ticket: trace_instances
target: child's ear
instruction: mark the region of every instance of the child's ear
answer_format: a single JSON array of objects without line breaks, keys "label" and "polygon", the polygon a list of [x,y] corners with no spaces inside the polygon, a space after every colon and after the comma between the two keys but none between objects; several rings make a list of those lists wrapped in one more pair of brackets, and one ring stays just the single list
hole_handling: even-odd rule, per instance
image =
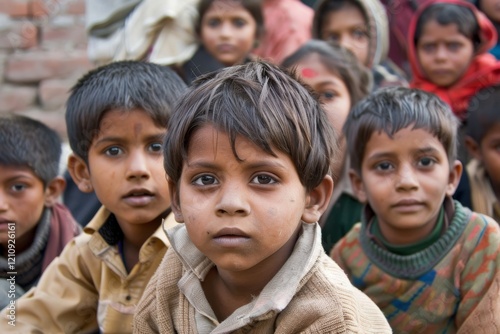
[{"label": "child's ear", "polygon": [[352,187],[355,194],[358,199],[361,203],[366,203],[367,201],[367,196],[363,182],[361,177],[355,170],[351,169],[349,172],[349,175],[351,182]]},{"label": "child's ear", "polygon": [[66,182],[63,177],[59,176],[57,176],[48,183],[45,190],[45,194],[44,196],[45,198],[44,203],[46,207],[52,207],[58,200],[64,190],[66,186]]},{"label": "child's ear", "polygon": [[85,193],[89,193],[93,191],[93,187],[90,178],[90,172],[86,163],[83,159],[71,153],[68,159],[68,171],[79,190]]},{"label": "child's ear", "polygon": [[330,175],[326,175],[318,186],[309,191],[306,200],[306,206],[302,215],[302,220],[307,223],[313,223],[317,222],[328,207],[333,190],[333,181]]},{"label": "child's ear", "polygon": [[168,183],[168,184],[171,203],[171,209],[174,214],[175,220],[179,223],[183,223],[184,221],[180,205],[178,189],[177,185],[167,176],[166,175]]},{"label": "child's ear", "polygon": [[482,158],[479,145],[472,137],[468,136],[466,136],[465,139],[465,146],[467,149],[467,150],[471,156],[480,161],[482,160]]},{"label": "child's ear", "polygon": [[452,165],[450,169],[449,181],[447,187],[446,194],[451,197],[454,193],[460,181],[462,173],[463,167],[462,163],[458,160],[455,160]]}]

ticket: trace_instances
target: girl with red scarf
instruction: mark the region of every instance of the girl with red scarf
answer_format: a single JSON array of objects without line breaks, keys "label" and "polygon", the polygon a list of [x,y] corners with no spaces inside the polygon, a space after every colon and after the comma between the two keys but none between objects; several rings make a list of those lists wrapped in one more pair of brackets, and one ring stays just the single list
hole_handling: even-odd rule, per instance
[{"label": "girl with red scarf", "polygon": [[411,21],[409,33],[409,58],[413,76],[412,87],[421,89],[435,94],[450,105],[455,113],[463,122],[466,118],[466,112],[470,99],[479,90],[500,83],[500,63],[488,51],[497,42],[497,33],[492,23],[470,3],[460,0],[431,0],[421,5]]}]

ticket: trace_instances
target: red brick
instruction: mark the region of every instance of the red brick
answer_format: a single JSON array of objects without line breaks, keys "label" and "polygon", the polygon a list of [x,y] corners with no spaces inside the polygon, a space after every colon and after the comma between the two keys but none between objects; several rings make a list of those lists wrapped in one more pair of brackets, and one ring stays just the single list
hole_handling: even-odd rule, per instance
[{"label": "red brick", "polygon": [[26,21],[10,21],[8,25],[10,27],[5,30],[2,29],[2,33],[0,35],[0,49],[25,49],[35,47],[38,43],[38,27],[29,21],[25,20]]},{"label": "red brick", "polygon": [[86,0],[71,0],[67,2],[67,7],[65,12],[66,14],[75,15],[85,15],[86,10],[85,1]]},{"label": "red brick", "polygon": [[36,18],[49,18],[60,14],[64,12],[67,0],[32,0],[31,9],[31,15]]},{"label": "red brick", "polygon": [[69,91],[74,84],[76,83],[76,79],[49,79],[41,82],[38,89],[38,93],[39,101],[43,109],[48,110],[63,108],[69,95]]},{"label": "red brick", "polygon": [[17,83],[31,83],[40,81],[51,78],[73,78],[85,73],[94,66],[89,61],[85,50],[64,52],[46,51],[42,51],[38,50],[27,53],[20,53],[14,54],[8,58],[5,69],[5,76],[6,80]]},{"label": "red brick", "polygon": [[7,85],[3,84],[0,89],[0,113],[7,113],[19,111],[27,109],[30,106],[35,103],[36,99],[36,88],[34,87]]},{"label": "red brick", "polygon": [[85,48],[87,41],[87,37],[84,25],[80,23],[80,24],[73,23],[71,26],[57,26],[47,25],[43,26],[41,33],[41,42],[43,46],[51,48],[55,47],[72,48]]},{"label": "red brick", "polygon": [[0,13],[4,13],[12,17],[29,17],[31,14],[31,0],[0,0]]}]

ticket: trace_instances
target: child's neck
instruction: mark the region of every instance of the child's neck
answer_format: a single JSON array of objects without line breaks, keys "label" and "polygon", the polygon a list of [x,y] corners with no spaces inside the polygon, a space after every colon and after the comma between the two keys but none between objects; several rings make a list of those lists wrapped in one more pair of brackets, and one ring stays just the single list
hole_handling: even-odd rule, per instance
[{"label": "child's neck", "polygon": [[162,215],[155,220],[145,224],[131,225],[133,224],[120,224],[123,233],[122,250],[122,255],[127,272],[130,272],[131,270],[139,260],[139,255],[141,248],[146,242],[155,232],[161,225]]}]

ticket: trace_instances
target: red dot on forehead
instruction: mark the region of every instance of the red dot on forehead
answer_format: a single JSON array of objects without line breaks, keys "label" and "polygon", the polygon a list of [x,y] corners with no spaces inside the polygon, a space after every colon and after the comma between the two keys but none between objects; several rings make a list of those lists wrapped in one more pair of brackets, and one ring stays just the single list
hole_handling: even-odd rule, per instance
[{"label": "red dot on forehead", "polygon": [[318,73],[314,70],[310,68],[303,68],[301,72],[301,76],[305,78],[312,78],[316,76],[317,76]]}]

